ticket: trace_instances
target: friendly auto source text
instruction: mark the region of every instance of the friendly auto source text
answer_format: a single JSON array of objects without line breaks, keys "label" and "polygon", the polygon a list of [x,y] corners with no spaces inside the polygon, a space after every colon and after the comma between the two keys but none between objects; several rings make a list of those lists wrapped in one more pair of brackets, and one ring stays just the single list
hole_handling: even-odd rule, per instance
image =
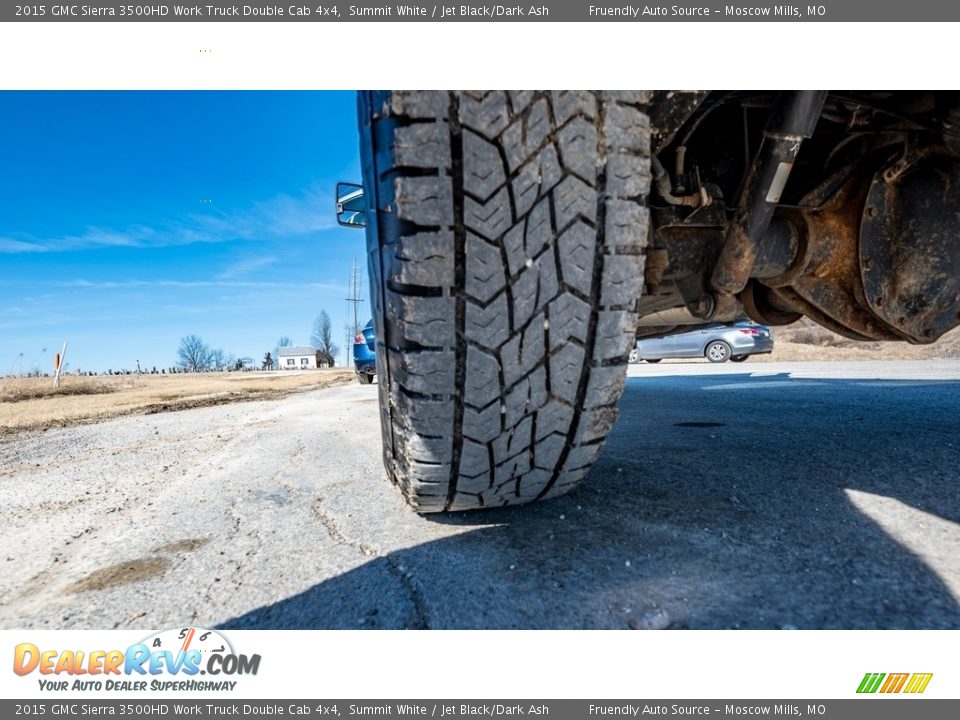
[{"label": "friendly auto source text", "polygon": [[725,5],[721,7],[691,6],[634,6],[630,5],[620,6],[591,6],[587,9],[590,17],[597,17],[637,19],[648,17],[794,17],[812,16],[817,17],[826,15],[826,8],[822,5],[795,6],[791,5],[778,5],[747,7]]}]

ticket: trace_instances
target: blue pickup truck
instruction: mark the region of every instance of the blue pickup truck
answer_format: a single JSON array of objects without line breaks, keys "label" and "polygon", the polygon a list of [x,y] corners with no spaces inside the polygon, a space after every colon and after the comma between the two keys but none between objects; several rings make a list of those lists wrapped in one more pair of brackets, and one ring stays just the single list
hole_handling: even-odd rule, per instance
[{"label": "blue pickup truck", "polygon": [[353,350],[354,365],[358,380],[362,384],[371,384],[376,374],[376,353],[373,320],[371,319],[365,327],[355,334]]}]

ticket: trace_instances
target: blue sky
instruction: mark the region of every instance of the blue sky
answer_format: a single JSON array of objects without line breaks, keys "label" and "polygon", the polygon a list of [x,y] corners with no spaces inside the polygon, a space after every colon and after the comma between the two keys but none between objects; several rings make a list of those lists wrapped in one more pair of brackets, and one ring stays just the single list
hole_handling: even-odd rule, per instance
[{"label": "blue sky", "polygon": [[[53,355],[67,339],[69,369],[97,370],[174,365],[180,338],[192,332],[229,353],[261,359],[282,334],[306,345],[315,316],[324,308],[331,316],[343,357],[347,289],[352,259],[357,258],[366,276],[363,232],[336,226],[333,204],[334,182],[360,180],[354,93],[327,92],[0,92],[0,374],[51,368]],[[369,314],[369,301],[361,305],[364,321]]]}]

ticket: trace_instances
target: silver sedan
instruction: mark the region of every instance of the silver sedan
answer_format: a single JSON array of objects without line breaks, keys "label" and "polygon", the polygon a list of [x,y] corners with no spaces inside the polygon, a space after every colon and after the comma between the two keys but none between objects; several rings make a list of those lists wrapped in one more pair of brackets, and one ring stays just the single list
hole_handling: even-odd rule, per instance
[{"label": "silver sedan", "polygon": [[738,321],[730,324],[714,323],[676,334],[639,339],[630,355],[630,361],[635,363],[643,360],[654,363],[664,358],[696,358],[705,357],[709,362],[719,363],[727,361],[742,362],[752,354],[762,354],[771,353],[773,349],[773,339],[769,328],[749,321]]}]

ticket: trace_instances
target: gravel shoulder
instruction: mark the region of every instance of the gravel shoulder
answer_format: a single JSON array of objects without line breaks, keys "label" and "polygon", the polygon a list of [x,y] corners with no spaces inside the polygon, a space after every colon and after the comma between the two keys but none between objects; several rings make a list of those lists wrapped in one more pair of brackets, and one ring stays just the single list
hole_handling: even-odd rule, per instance
[{"label": "gravel shoulder", "polygon": [[354,384],[262,400],[110,420],[0,438],[0,564],[0,626],[7,628],[163,628],[188,621],[209,627],[334,628],[550,627],[571,628],[960,627],[960,441],[954,420],[960,416],[960,362],[776,363],[713,366],[697,363],[631,366],[619,422],[582,490],[532,507],[421,517],[408,510],[381,470],[376,388]]}]

